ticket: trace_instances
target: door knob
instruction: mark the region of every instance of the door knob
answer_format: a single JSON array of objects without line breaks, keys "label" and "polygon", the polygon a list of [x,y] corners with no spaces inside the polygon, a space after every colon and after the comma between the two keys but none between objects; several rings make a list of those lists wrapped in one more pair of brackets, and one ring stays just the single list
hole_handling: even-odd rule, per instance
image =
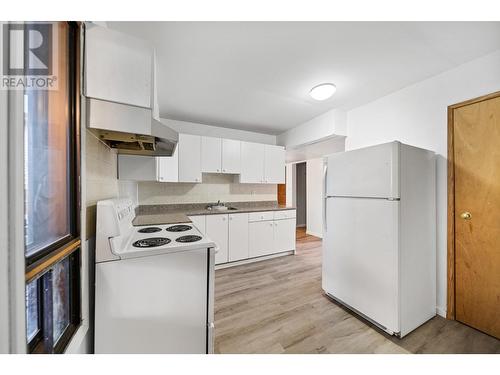
[{"label": "door knob", "polygon": [[462,219],[467,220],[471,219],[471,213],[469,212],[463,212],[460,216]]}]

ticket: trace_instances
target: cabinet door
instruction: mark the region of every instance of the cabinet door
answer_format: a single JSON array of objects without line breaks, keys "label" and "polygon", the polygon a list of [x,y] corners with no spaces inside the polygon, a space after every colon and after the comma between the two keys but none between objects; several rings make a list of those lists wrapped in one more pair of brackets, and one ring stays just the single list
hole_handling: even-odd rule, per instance
[{"label": "cabinet door", "polygon": [[118,155],[118,179],[122,180],[145,181],[156,181],[156,161],[154,157],[145,156],[127,155]]},{"label": "cabinet door", "polygon": [[236,261],[249,258],[249,246],[248,241],[249,237],[248,220],[248,213],[241,213],[239,214],[229,214],[229,244],[228,248],[229,254],[229,261]]},{"label": "cabinet door", "polygon": [[256,143],[248,142],[241,142],[241,164],[240,183],[264,183],[264,169],[265,145]]},{"label": "cabinet door", "polygon": [[221,138],[208,137],[202,136],[201,139],[201,166],[202,172],[211,173],[222,173],[221,163],[222,145]]},{"label": "cabinet door", "polygon": [[284,147],[278,146],[269,145],[265,145],[264,179],[266,183],[281,184],[285,183],[285,151]]},{"label": "cabinet door", "polygon": [[213,215],[206,215],[206,234],[211,240],[215,242],[218,248],[218,251],[215,256],[215,264],[219,264],[228,262],[228,214],[217,214]]},{"label": "cabinet door", "polygon": [[281,252],[295,250],[295,244],[296,224],[295,219],[291,219],[279,220],[274,221],[274,249],[276,253]]},{"label": "cabinet door", "polygon": [[189,218],[197,229],[203,234],[206,234],[206,216],[204,215],[199,215],[195,216],[189,216]]},{"label": "cabinet door", "polygon": [[151,96],[153,89],[152,81],[153,77],[152,71],[154,54],[154,49],[144,41],[123,33],[103,27],[86,23],[85,38],[85,57],[84,88],[85,96],[98,99],[148,108],[152,108],[152,100]]},{"label": "cabinet door", "polygon": [[222,172],[230,174],[239,174],[241,170],[241,141],[234,140],[228,139],[222,139]]},{"label": "cabinet door", "polygon": [[261,221],[259,222],[253,222],[249,223],[249,255],[251,258],[270,254],[274,253],[274,228],[273,221]]},{"label": "cabinet door", "polygon": [[178,175],[179,173],[179,182],[186,182],[197,183],[202,181],[201,170],[201,137],[197,135],[179,134],[178,148],[179,168]]},{"label": "cabinet door", "polygon": [[171,157],[156,157],[157,173],[157,181],[162,182],[179,182],[178,175],[178,167],[179,169],[178,160],[178,146]]}]

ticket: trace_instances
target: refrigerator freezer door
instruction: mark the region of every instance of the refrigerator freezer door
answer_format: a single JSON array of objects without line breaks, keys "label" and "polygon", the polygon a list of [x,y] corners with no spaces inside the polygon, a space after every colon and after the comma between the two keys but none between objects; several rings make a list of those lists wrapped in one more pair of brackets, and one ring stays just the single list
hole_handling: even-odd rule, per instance
[{"label": "refrigerator freezer door", "polygon": [[380,325],[393,332],[399,332],[398,291],[398,219],[400,202],[378,199],[350,198],[327,198],[327,229],[323,241],[323,288],[327,293],[363,314]]},{"label": "refrigerator freezer door", "polygon": [[327,187],[326,196],[332,196],[368,197],[381,198],[399,198],[399,180],[398,176],[399,164],[399,142],[393,142],[346,152],[330,155],[328,159]]}]

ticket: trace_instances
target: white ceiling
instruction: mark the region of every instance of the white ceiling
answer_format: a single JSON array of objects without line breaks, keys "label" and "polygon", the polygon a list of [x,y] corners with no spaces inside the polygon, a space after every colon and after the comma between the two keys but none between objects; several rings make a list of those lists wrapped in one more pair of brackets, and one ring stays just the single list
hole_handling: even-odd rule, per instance
[{"label": "white ceiling", "polygon": [[[228,22],[110,22],[107,26],[149,40],[157,49],[158,69],[158,95],[161,117],[273,134],[279,134],[333,108],[350,109],[476,58],[500,49],[500,22]],[[331,82],[337,85],[337,93],[330,99],[323,102],[315,102],[307,94],[312,87],[322,82]]]}]

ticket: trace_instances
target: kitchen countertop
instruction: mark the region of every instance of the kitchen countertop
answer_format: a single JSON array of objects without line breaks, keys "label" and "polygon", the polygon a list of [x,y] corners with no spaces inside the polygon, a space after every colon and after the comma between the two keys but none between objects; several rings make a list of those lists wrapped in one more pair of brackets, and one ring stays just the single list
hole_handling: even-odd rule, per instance
[{"label": "kitchen countertop", "polygon": [[198,204],[180,204],[158,205],[141,205],[136,208],[136,216],[133,222],[134,226],[169,224],[192,222],[187,216],[228,214],[239,213],[246,213],[268,211],[293,210],[296,207],[281,205],[274,201],[258,201],[256,202],[226,202],[226,206],[237,208],[236,210],[216,211],[206,210],[208,203]]}]

